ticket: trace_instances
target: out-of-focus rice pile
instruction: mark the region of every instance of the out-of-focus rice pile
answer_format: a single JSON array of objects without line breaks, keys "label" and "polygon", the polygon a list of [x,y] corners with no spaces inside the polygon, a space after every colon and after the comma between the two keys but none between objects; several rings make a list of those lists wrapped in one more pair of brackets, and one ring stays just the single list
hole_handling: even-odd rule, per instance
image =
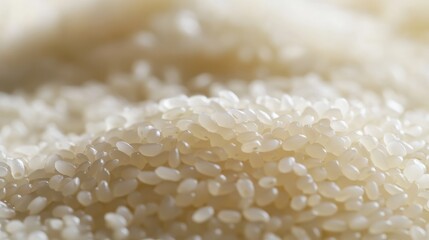
[{"label": "out-of-focus rice pile", "polygon": [[137,1],[127,0],[24,1],[0,0],[0,94],[0,239],[225,239],[429,239],[429,105],[426,98],[429,87],[429,17],[429,4],[424,1],[334,1],[287,0],[255,1]]}]

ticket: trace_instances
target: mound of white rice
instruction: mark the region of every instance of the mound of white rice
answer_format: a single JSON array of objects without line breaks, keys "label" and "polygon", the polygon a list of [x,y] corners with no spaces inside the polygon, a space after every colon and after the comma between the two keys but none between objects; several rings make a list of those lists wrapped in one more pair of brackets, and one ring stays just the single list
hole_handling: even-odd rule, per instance
[{"label": "mound of white rice", "polygon": [[0,2],[0,92],[0,239],[25,239],[34,240],[57,239],[300,239],[383,239],[429,239],[429,105],[426,98],[429,87],[428,15],[429,5],[426,1],[310,0],[232,1],[223,0],[153,1],[114,0],[38,1],[4,0]]}]

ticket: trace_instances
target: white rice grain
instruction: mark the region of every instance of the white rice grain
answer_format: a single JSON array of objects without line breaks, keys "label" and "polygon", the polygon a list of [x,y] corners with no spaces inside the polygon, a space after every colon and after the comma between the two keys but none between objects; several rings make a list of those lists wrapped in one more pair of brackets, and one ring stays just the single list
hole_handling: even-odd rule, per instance
[{"label": "white rice grain", "polygon": [[192,220],[197,223],[202,223],[210,219],[214,214],[215,213],[213,208],[209,206],[205,207],[203,207],[196,210],[192,216]]}]

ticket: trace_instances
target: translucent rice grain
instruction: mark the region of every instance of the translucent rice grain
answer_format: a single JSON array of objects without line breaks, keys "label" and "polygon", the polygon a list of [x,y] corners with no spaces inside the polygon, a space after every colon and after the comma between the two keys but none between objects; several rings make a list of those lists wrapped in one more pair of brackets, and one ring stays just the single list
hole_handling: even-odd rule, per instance
[{"label": "translucent rice grain", "polygon": [[236,224],[240,222],[241,220],[241,216],[240,212],[233,210],[222,210],[218,213],[217,217],[223,222],[229,224]]},{"label": "translucent rice grain", "polygon": [[158,177],[165,180],[172,181],[179,181],[181,178],[181,174],[178,170],[171,168],[161,166],[157,168],[156,168],[155,172]]},{"label": "translucent rice grain", "polygon": [[69,196],[73,195],[79,190],[80,184],[80,179],[77,177],[72,179],[67,180],[65,184],[62,187],[62,192],[64,196]]},{"label": "translucent rice grain", "polygon": [[177,188],[177,192],[180,193],[186,193],[194,191],[197,188],[198,182],[196,179],[191,178],[187,178],[182,181]]},{"label": "translucent rice grain", "polygon": [[169,110],[164,113],[163,112],[162,118],[165,119],[174,120],[174,119],[179,117],[184,113],[186,112],[186,108],[180,107],[182,108],[177,108]]},{"label": "translucent rice grain", "polygon": [[291,157],[287,157],[280,160],[278,164],[278,170],[282,173],[287,173],[291,171],[292,171],[293,167],[295,164],[295,158]]},{"label": "translucent rice grain", "polygon": [[406,203],[408,199],[408,194],[404,193],[399,193],[395,195],[387,198],[386,205],[388,208],[393,209],[393,210],[398,208]]},{"label": "translucent rice grain", "polygon": [[338,209],[337,205],[331,202],[323,202],[317,205],[312,209],[313,213],[317,216],[330,216],[334,214],[338,211]]},{"label": "translucent rice grain", "polygon": [[249,117],[244,111],[234,108],[227,110],[229,114],[231,114],[235,119],[237,123],[241,123],[246,121]]},{"label": "translucent rice grain", "polygon": [[180,154],[178,149],[177,148],[173,148],[175,149],[171,151],[169,155],[168,163],[170,167],[175,168],[177,168],[180,164],[181,163],[180,160]]},{"label": "translucent rice grain", "polygon": [[258,182],[259,186],[263,187],[264,188],[270,188],[274,187],[277,183],[277,179],[275,177],[271,177],[267,176],[269,177],[264,177],[260,179],[259,180]]},{"label": "translucent rice grain", "polygon": [[146,143],[148,144],[143,144],[139,147],[139,151],[143,156],[154,157],[158,155],[162,152],[163,145],[162,144],[154,143]]},{"label": "translucent rice grain", "polygon": [[358,215],[352,218],[351,218],[348,225],[349,225],[350,229],[355,230],[361,230],[365,229],[369,226],[370,222],[369,221],[365,216]]},{"label": "translucent rice grain", "polygon": [[119,181],[113,184],[113,196],[118,197],[126,196],[137,189],[138,184],[136,179],[128,179],[130,180]]},{"label": "translucent rice grain", "polygon": [[67,176],[72,177],[75,173],[76,167],[71,163],[63,160],[59,160],[55,162],[55,169],[60,173]]},{"label": "translucent rice grain", "polygon": [[356,198],[362,196],[364,192],[362,187],[360,186],[349,186],[343,189],[342,189],[338,196],[335,199],[338,201],[343,202],[353,198]]},{"label": "translucent rice grain", "polygon": [[261,143],[259,140],[255,140],[253,141],[248,142],[244,143],[241,147],[241,150],[246,153],[250,153],[256,151],[259,147],[260,149]]},{"label": "translucent rice grain", "polygon": [[116,213],[124,217],[127,221],[127,222],[131,222],[133,219],[133,214],[127,207],[123,206],[119,206],[116,210]]},{"label": "translucent rice grain", "polygon": [[295,196],[291,199],[290,206],[293,210],[297,211],[301,211],[302,210],[306,207],[307,203],[307,197],[303,195],[299,196]]},{"label": "translucent rice grain", "polygon": [[344,207],[345,205],[345,209],[349,211],[359,211],[361,208],[363,204],[361,200],[359,199],[352,199],[347,201],[346,200]]},{"label": "translucent rice grain", "polygon": [[407,150],[406,149],[402,143],[398,141],[392,141],[388,143],[387,144],[387,150],[390,155],[397,156],[405,156],[407,154]]},{"label": "translucent rice grain", "polygon": [[336,160],[334,161],[330,161],[326,163],[326,170],[328,175],[328,179],[330,180],[334,180],[338,179],[341,175],[341,170],[339,162]]},{"label": "translucent rice grain", "polygon": [[211,132],[215,132],[219,127],[217,123],[212,119],[211,118],[208,114],[202,113],[199,116],[198,121],[201,125],[202,127]]},{"label": "translucent rice grain", "polygon": [[378,144],[378,139],[373,136],[365,135],[367,136],[363,136],[360,140],[360,142],[366,149],[366,150],[370,151],[374,149]]},{"label": "translucent rice grain", "polygon": [[387,192],[391,195],[395,195],[401,193],[405,192],[404,191],[403,189],[398,186],[394,184],[388,183],[387,183],[383,185],[384,188],[386,192]]},{"label": "translucent rice grain", "polygon": [[77,226],[79,225],[81,221],[79,217],[71,215],[65,215],[67,216],[63,216],[62,218],[66,226]]},{"label": "translucent rice grain", "polygon": [[257,132],[252,131],[247,131],[249,132],[240,133],[238,136],[237,134],[237,139],[240,143],[244,144],[242,143],[250,142],[256,140],[261,140],[262,136]]},{"label": "translucent rice grain", "polygon": [[387,220],[391,222],[393,227],[400,229],[403,228],[407,228],[407,229],[411,227],[413,223],[407,216],[399,215],[396,215],[392,216]]},{"label": "translucent rice grain", "polygon": [[39,196],[39,197],[34,198],[30,203],[27,208],[30,214],[32,215],[40,213],[47,205],[48,203],[48,199],[44,197]]},{"label": "translucent rice grain", "polygon": [[62,185],[62,182],[64,178],[63,175],[55,175],[50,178],[48,183],[50,188],[55,189],[53,190],[58,191]]},{"label": "translucent rice grain", "polygon": [[302,118],[301,123],[301,124],[305,126],[308,125],[312,125],[314,123],[315,119],[315,117],[311,115],[306,115]]},{"label": "translucent rice grain", "polygon": [[379,188],[377,184],[373,181],[369,181],[371,182],[367,182],[365,186],[365,191],[368,198],[368,199],[373,200],[379,199],[378,198],[380,194]]},{"label": "translucent rice grain", "polygon": [[423,211],[423,207],[419,204],[415,203],[411,203],[404,211],[404,215],[409,216],[407,217],[414,218],[420,216],[420,213],[421,215]]},{"label": "translucent rice grain", "polygon": [[206,129],[205,129],[201,126],[197,124],[191,124],[189,128],[190,133],[195,137],[202,140],[206,140],[209,139],[209,135],[210,136]]},{"label": "translucent rice grain", "polygon": [[321,144],[313,143],[314,144],[307,145],[305,149],[306,152],[310,157],[322,159],[326,156],[326,151],[322,145]]},{"label": "translucent rice grain", "polygon": [[311,195],[308,199],[308,201],[307,201],[309,206],[311,207],[315,207],[317,204],[318,206],[321,201],[321,196],[317,194],[315,194]]},{"label": "translucent rice grain", "polygon": [[127,224],[127,223],[126,219],[122,216],[118,214],[114,213],[107,213],[104,217],[107,227],[108,226],[112,229],[118,229],[126,226]]},{"label": "translucent rice grain", "polygon": [[216,181],[209,181],[207,184],[208,190],[211,195],[216,196],[220,195],[220,191],[221,187],[222,187],[220,183]]},{"label": "translucent rice grain", "polygon": [[416,184],[420,187],[418,188],[425,189],[429,189],[429,174],[424,174],[419,178],[417,179]]},{"label": "translucent rice grain", "polygon": [[387,157],[385,153],[381,150],[379,149],[375,149],[371,151],[371,159],[374,165],[375,166],[380,169],[384,171],[389,169],[389,165],[387,161],[386,162]]},{"label": "translucent rice grain", "polygon": [[385,232],[391,231],[391,229],[392,225],[390,221],[380,221],[372,223],[369,229],[369,232],[373,234],[381,234]]},{"label": "translucent rice grain", "polygon": [[262,209],[258,208],[248,208],[243,211],[243,215],[248,221],[255,222],[267,222],[270,220],[270,216],[267,212]]},{"label": "translucent rice grain", "polygon": [[118,168],[119,170],[120,168],[120,175],[123,179],[127,179],[136,178],[139,174],[140,173],[139,169],[133,166],[124,166],[126,167]]},{"label": "translucent rice grain", "polygon": [[229,113],[225,112],[217,112],[212,115],[212,118],[219,126],[227,128],[232,128],[234,127],[236,123],[235,120]]},{"label": "translucent rice grain", "polygon": [[20,159],[13,159],[9,161],[9,164],[12,176],[16,179],[20,179],[24,177],[25,175],[25,167],[24,162]]},{"label": "translucent rice grain", "polygon": [[306,136],[304,135],[299,134],[299,135],[292,136],[288,138],[284,141],[282,146],[285,151],[290,151],[297,150],[302,147],[306,144],[308,140]]},{"label": "translucent rice grain", "polygon": [[346,230],[347,226],[345,222],[343,220],[339,219],[331,219],[326,221],[322,224],[322,228],[327,231],[330,232],[341,232]]},{"label": "translucent rice grain", "polygon": [[116,143],[116,148],[117,146],[118,150],[128,155],[129,156],[131,156],[135,151],[133,147],[128,143],[123,141],[120,141]]},{"label": "translucent rice grain", "polygon": [[411,163],[407,166],[406,167],[403,172],[408,181],[413,182],[420,178],[426,171],[426,167],[424,164],[417,160],[413,161],[411,161]]},{"label": "translucent rice grain", "polygon": [[334,131],[340,132],[344,132],[348,130],[349,128],[348,124],[344,121],[332,121],[330,125]]},{"label": "translucent rice grain", "polygon": [[177,97],[165,99],[160,102],[160,108],[163,109],[172,109],[178,107],[183,107],[187,105],[187,98],[184,96],[182,95]]},{"label": "translucent rice grain", "polygon": [[322,196],[326,197],[327,198],[335,198],[339,194],[341,190],[339,186],[334,182],[322,182],[318,184],[318,190]]},{"label": "translucent rice grain", "polygon": [[272,132],[273,137],[277,138],[278,139],[285,140],[288,136],[287,130],[285,128],[279,127],[277,128],[275,128]]},{"label": "translucent rice grain", "polygon": [[269,152],[278,149],[280,147],[281,143],[279,140],[275,139],[271,139],[269,140],[265,140],[261,142],[261,146],[258,148],[260,152]]},{"label": "translucent rice grain", "polygon": [[143,183],[150,185],[155,185],[161,182],[162,180],[155,172],[149,171],[144,171],[140,172],[137,178]]},{"label": "translucent rice grain", "polygon": [[80,191],[77,195],[77,199],[81,205],[82,204],[84,206],[90,206],[93,201],[92,195],[91,192],[85,191]]},{"label": "translucent rice grain", "polygon": [[241,197],[246,198],[253,198],[255,194],[255,189],[253,183],[250,179],[239,179],[236,184],[236,188]]},{"label": "translucent rice grain", "polygon": [[221,171],[221,167],[217,164],[208,162],[206,161],[200,160],[195,163],[195,167],[199,173],[200,172],[202,174],[213,177],[215,177],[219,175]]},{"label": "translucent rice grain", "polygon": [[380,208],[380,204],[378,202],[372,201],[363,204],[360,212],[364,215],[368,215],[375,212],[376,211]]},{"label": "translucent rice grain", "polygon": [[272,124],[272,119],[269,114],[264,111],[260,110],[255,110],[256,115],[259,121],[260,121],[265,124],[269,125]]},{"label": "translucent rice grain", "polygon": [[236,104],[239,103],[239,99],[235,93],[231,91],[230,91],[223,90],[219,92],[219,95],[220,97],[225,99],[232,104]]},{"label": "translucent rice grain", "polygon": [[196,210],[192,216],[192,220],[197,223],[202,223],[208,220],[213,216],[215,212],[213,208],[214,207],[208,206],[200,208],[197,210]]},{"label": "translucent rice grain", "polygon": [[112,200],[113,196],[113,195],[110,189],[108,182],[104,181],[101,181],[95,189],[95,193],[98,200],[102,202],[108,202]]},{"label": "translucent rice grain", "polygon": [[342,167],[342,172],[344,175],[344,176],[353,181],[358,179],[360,174],[360,172],[358,168],[352,165],[348,164]]},{"label": "translucent rice grain", "polygon": [[297,163],[293,165],[293,169],[292,167],[294,173],[299,176],[303,176],[307,175],[307,169],[303,164]]},{"label": "translucent rice grain", "polygon": [[279,190],[276,188],[271,188],[269,189],[265,189],[265,191],[261,191],[261,193],[257,195],[256,200],[257,205],[263,207],[268,205],[274,202],[277,198],[279,194]]}]

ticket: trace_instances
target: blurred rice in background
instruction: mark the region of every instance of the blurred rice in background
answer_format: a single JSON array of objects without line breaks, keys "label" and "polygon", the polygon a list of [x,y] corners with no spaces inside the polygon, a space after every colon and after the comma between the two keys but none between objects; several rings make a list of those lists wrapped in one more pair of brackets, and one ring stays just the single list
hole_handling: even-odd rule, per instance
[{"label": "blurred rice in background", "polygon": [[[117,74],[132,74],[142,60],[149,65],[155,76],[162,78],[168,72],[179,72],[181,84],[189,93],[202,91],[209,88],[199,86],[193,79],[202,74],[209,74],[217,81],[243,80],[247,82],[260,78],[278,77],[287,78],[315,74],[324,81],[348,80],[365,88],[379,90],[388,88],[406,95],[416,103],[423,96],[427,81],[427,51],[426,45],[428,20],[425,14],[426,1],[317,1],[271,1],[267,3],[240,1],[229,2],[225,1],[165,1],[158,1],[49,1],[1,1],[2,20],[0,24],[0,68],[1,89],[8,90],[33,86],[45,81],[77,83],[89,80],[108,81]],[[407,84],[406,78],[412,78],[417,84]]]}]

